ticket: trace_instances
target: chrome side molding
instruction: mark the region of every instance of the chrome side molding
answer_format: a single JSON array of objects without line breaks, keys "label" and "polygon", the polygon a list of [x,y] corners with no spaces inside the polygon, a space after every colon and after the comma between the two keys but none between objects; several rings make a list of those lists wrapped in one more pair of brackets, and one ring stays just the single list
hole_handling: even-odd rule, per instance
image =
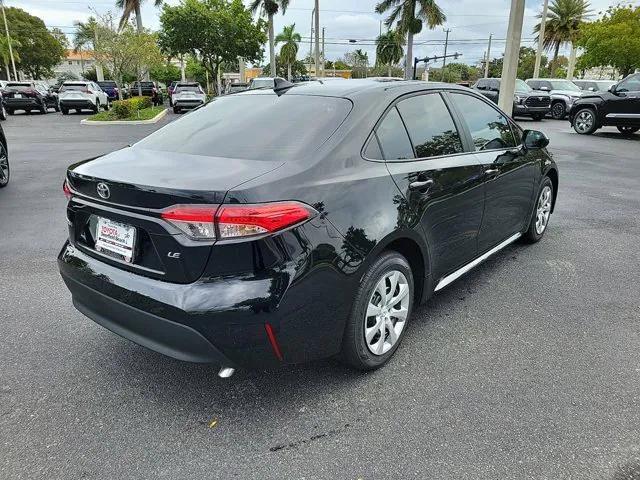
[{"label": "chrome side molding", "polygon": [[434,290],[437,292],[451,283],[466,273],[491,256],[515,241],[523,235],[519,232],[508,238],[479,257],[452,273],[446,276],[439,281]]}]

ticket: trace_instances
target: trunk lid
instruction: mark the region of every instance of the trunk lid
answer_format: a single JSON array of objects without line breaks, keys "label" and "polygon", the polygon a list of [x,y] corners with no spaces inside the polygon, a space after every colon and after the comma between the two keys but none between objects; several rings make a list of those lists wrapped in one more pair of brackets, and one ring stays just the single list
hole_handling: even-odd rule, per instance
[{"label": "trunk lid", "polygon": [[[110,264],[151,277],[178,283],[190,283],[199,278],[206,265],[214,241],[193,241],[160,217],[161,211],[173,205],[184,204],[221,204],[228,190],[281,166],[282,162],[255,161],[172,153],[130,147],[98,158],[78,163],[69,167],[67,181],[74,195],[68,206],[69,238],[74,245]],[[99,218],[135,227],[134,257],[131,264],[116,256],[98,252],[95,248]]]}]

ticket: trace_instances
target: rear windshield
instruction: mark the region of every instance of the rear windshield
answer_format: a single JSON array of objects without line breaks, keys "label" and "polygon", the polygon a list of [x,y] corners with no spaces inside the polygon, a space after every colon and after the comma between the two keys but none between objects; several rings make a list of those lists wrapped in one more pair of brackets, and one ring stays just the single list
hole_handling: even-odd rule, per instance
[{"label": "rear windshield", "polygon": [[298,95],[239,95],[218,97],[204,107],[194,111],[162,128],[136,144],[137,147],[153,150],[208,156],[257,160],[272,160],[293,161],[314,150],[328,139],[349,114],[352,105],[350,101],[342,98]]},{"label": "rear windshield", "polygon": [[29,83],[7,83],[6,88],[15,91],[22,91],[29,90],[34,88],[34,86]]},{"label": "rear windshield", "polygon": [[67,91],[84,91],[88,89],[87,84],[81,83],[75,83],[71,84],[63,84],[60,89],[59,92],[61,93]]},{"label": "rear windshield", "polygon": [[[140,83],[141,87],[153,87],[155,86],[153,82],[142,82]],[[137,88],[138,87],[138,83],[136,81],[133,85],[133,87]]]},{"label": "rear windshield", "polygon": [[105,81],[96,83],[102,88],[114,88],[117,86],[115,82],[108,82]]},{"label": "rear windshield", "polygon": [[184,92],[189,92],[203,93],[203,92],[199,85],[178,85],[176,88],[175,92],[177,93]]},{"label": "rear windshield", "polygon": [[257,78],[252,81],[251,86],[250,88],[253,89],[266,87],[270,87],[273,88],[274,84],[274,83],[273,79],[269,78],[262,79],[258,78]]}]

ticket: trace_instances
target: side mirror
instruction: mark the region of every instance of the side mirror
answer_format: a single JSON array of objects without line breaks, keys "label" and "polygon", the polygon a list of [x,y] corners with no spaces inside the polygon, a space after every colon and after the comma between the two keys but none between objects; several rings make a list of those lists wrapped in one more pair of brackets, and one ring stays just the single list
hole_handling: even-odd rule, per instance
[{"label": "side mirror", "polygon": [[593,87],[589,87],[588,90],[592,92],[594,92],[597,90]]},{"label": "side mirror", "polygon": [[616,92],[616,90],[617,84],[613,84],[615,85],[611,85],[608,90],[610,93],[615,94]]},{"label": "side mirror", "polygon": [[544,86],[541,86],[540,88],[539,86],[539,90],[543,91],[548,92],[550,91],[549,87]]},{"label": "side mirror", "polygon": [[528,149],[533,150],[545,148],[549,143],[549,139],[543,132],[535,130],[525,130],[523,134],[523,142],[524,146]]}]

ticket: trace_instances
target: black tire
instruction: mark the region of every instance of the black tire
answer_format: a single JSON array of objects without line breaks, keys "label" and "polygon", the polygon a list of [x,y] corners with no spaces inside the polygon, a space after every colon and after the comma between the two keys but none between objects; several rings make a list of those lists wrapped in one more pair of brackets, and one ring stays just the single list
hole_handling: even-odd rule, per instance
[{"label": "black tire", "polygon": [[48,113],[48,109],[46,105],[46,103],[43,103],[39,110],[41,114],[46,114]]},{"label": "black tire", "polygon": [[544,118],[544,114],[532,114],[532,119],[535,121],[540,121]]},{"label": "black tire", "polygon": [[631,135],[639,131],[640,127],[624,126],[619,126],[617,127],[618,131],[624,135]]},{"label": "black tire", "polygon": [[53,108],[54,108],[55,113],[56,112],[60,112],[60,106],[56,103]]},{"label": "black tire", "polygon": [[[530,223],[523,237],[524,241],[528,243],[536,243],[543,237],[548,228],[548,223],[550,218],[554,195],[554,189],[552,181],[549,177],[544,177],[538,190]],[[538,225],[538,210],[541,205],[542,195],[546,188],[550,188],[549,193],[550,194],[549,201],[550,203],[546,222],[542,231],[539,230]]]},{"label": "black tire", "polygon": [[572,125],[574,129],[578,134],[589,135],[593,133],[598,127],[597,122],[596,115],[595,111],[591,108],[582,108],[573,116]]},{"label": "black tire", "polygon": [[0,141],[0,188],[4,187],[9,183],[10,175],[10,171],[8,155],[7,151],[4,145]]},{"label": "black tire", "polygon": [[7,113],[10,115],[14,115],[15,113],[13,109],[7,109]]},{"label": "black tire", "polygon": [[100,102],[97,98],[95,104],[92,108],[93,113],[96,114],[99,112],[100,108]]},{"label": "black tire", "polygon": [[68,115],[69,113],[69,109],[68,109],[64,107],[60,107],[60,111],[61,111],[63,115]]},{"label": "black tire", "polygon": [[110,107],[109,100],[107,100],[107,102],[104,106],[104,108],[103,106],[104,111],[109,111]]},{"label": "black tire", "polygon": [[173,111],[175,114],[179,114],[181,111],[181,109],[179,107],[175,106],[173,106]]},{"label": "black tire", "polygon": [[[382,254],[368,269],[362,278],[353,304],[352,311],[347,321],[343,338],[341,356],[342,360],[351,367],[362,370],[371,370],[381,367],[391,358],[399,346],[407,329],[408,324],[412,311],[414,295],[414,283],[411,269],[405,257],[396,252],[390,251]],[[407,314],[400,332],[396,340],[385,353],[375,354],[370,350],[365,337],[365,329],[371,320],[381,322],[377,317],[366,317],[369,302],[375,295],[379,295],[375,289],[385,276],[393,271],[400,272],[405,277],[408,290],[407,295],[408,303],[406,308]],[[385,339],[390,338],[390,332],[387,328],[385,323],[381,323],[385,329]],[[372,339],[381,338],[380,330]],[[385,289],[388,284],[385,279]],[[393,315],[389,321],[393,322]],[[397,289],[401,285],[399,281]],[[387,342],[383,341],[383,346]]]},{"label": "black tire", "polygon": [[3,121],[7,119],[7,111],[3,103],[0,106],[0,120],[4,120]]},{"label": "black tire", "polygon": [[556,102],[552,104],[551,111],[552,118],[559,120],[563,119],[566,115],[566,107],[564,102],[560,101],[561,102]]}]

